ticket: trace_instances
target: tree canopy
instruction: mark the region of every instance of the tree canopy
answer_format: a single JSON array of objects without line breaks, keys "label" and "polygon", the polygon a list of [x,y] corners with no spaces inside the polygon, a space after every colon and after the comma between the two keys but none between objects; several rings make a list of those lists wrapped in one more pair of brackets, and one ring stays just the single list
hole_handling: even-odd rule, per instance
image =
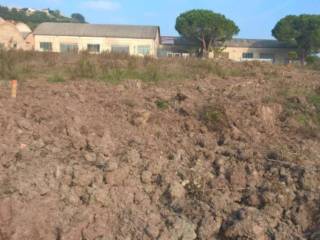
[{"label": "tree canopy", "polygon": [[73,13],[71,16],[71,18],[75,20],[80,23],[86,23],[85,17],[81,14],[79,13]]},{"label": "tree canopy", "polygon": [[239,32],[239,28],[232,20],[228,19],[223,15],[209,10],[192,10],[181,14],[176,20],[176,25],[175,27],[179,34],[183,37],[200,45],[202,56],[206,55],[209,51],[222,46],[225,41],[230,39]]},{"label": "tree canopy", "polygon": [[62,15],[59,10],[50,10],[49,8],[48,12],[42,11],[40,10],[30,13],[27,8],[20,9],[14,8],[10,8],[3,6],[0,5],[0,17],[1,17],[6,20],[13,20],[19,22],[23,22],[33,29],[38,25],[41,23],[46,22],[75,22],[79,23],[81,22],[79,16],[80,15],[83,17],[81,14],[78,15],[74,18],[67,17]]},{"label": "tree canopy", "polygon": [[279,21],[276,25],[272,31],[273,36],[278,40],[281,41],[296,45],[301,62],[304,63],[306,56],[307,56],[313,53],[318,53],[320,50],[320,15],[304,15],[306,14],[298,16],[292,15],[287,16]]}]

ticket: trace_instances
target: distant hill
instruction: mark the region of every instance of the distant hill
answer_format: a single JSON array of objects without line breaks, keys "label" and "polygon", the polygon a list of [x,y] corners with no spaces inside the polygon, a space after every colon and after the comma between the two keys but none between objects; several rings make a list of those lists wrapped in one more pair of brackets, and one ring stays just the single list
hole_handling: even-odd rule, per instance
[{"label": "distant hill", "polygon": [[81,23],[85,23],[85,19],[81,14],[77,13],[72,14],[70,18],[61,14],[59,10],[54,10],[48,9],[40,10],[29,8],[9,8],[4,6],[0,6],[0,17],[6,20],[12,20],[20,22],[23,22],[30,26],[30,28],[34,29],[35,27],[41,23],[46,22],[68,22]]}]

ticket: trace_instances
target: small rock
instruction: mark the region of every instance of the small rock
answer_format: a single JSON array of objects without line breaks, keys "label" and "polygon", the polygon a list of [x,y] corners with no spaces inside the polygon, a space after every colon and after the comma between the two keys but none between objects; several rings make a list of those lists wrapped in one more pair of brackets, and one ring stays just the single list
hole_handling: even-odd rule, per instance
[{"label": "small rock", "polygon": [[96,189],[93,194],[93,196],[96,202],[97,202],[103,205],[104,206],[106,206],[108,201],[110,198],[107,191],[103,189]]},{"label": "small rock", "polygon": [[222,220],[221,218],[217,216],[212,216],[208,215],[204,217],[204,218],[201,222],[201,224],[199,228],[199,232],[198,237],[200,239],[215,239],[215,238],[218,234],[220,230],[222,222]]},{"label": "small rock", "polygon": [[85,160],[92,163],[93,161],[94,163],[97,159],[97,157],[95,153],[86,152],[84,155]]},{"label": "small rock", "polygon": [[186,219],[182,218],[181,220],[180,218],[174,223],[173,228],[170,232],[171,238],[173,240],[193,240],[197,238],[197,235],[195,231],[196,231],[197,227],[196,225],[190,222]]},{"label": "small rock", "polygon": [[138,163],[142,161],[141,160],[140,153],[135,149],[130,149],[127,153],[125,157],[125,159],[126,161],[134,166],[138,164]]},{"label": "small rock", "polygon": [[141,181],[144,183],[151,183],[152,181],[152,173],[149,171],[144,171],[141,175]]},{"label": "small rock", "polygon": [[318,174],[314,171],[315,172],[306,172],[301,176],[300,181],[302,187],[307,190],[311,190],[316,191],[316,189],[320,189],[319,185],[319,181],[320,179]]},{"label": "small rock", "polygon": [[118,163],[115,159],[111,159],[113,160],[109,160],[107,163],[107,166],[106,171],[110,172],[115,170],[118,169],[119,165],[118,167]]},{"label": "small rock", "polygon": [[124,181],[128,178],[130,171],[129,167],[122,167],[124,168],[119,168],[111,172],[108,172],[105,176],[105,180],[108,185],[115,186],[122,185]]},{"label": "small rock", "polygon": [[24,129],[28,130],[32,129],[32,124],[26,119],[21,119],[17,121],[17,123],[18,127]]},{"label": "small rock", "polygon": [[241,131],[236,127],[233,127],[231,133],[231,138],[235,140],[241,140],[242,135],[243,135]]},{"label": "small rock", "polygon": [[157,239],[158,235],[159,237],[160,231],[158,226],[151,225],[149,224],[146,229],[146,231],[147,235],[151,237],[153,239]]},{"label": "small rock", "polygon": [[242,167],[238,167],[233,169],[228,173],[228,179],[232,187],[237,187],[244,188],[246,185],[247,184],[246,173],[245,169]]},{"label": "small rock", "polygon": [[173,201],[178,200],[184,199],[186,193],[185,189],[182,184],[179,183],[179,182],[175,182],[172,184],[171,185],[169,190],[171,198]]},{"label": "small rock", "polygon": [[313,221],[312,219],[312,215],[307,209],[305,206],[299,206],[296,212],[292,213],[292,218],[294,223],[302,228],[303,231],[305,231],[309,228]]},{"label": "small rock", "polygon": [[161,217],[159,214],[151,213],[148,220],[148,225],[146,229],[147,235],[148,235],[153,239],[157,239],[158,235],[159,236],[162,225]]},{"label": "small rock", "polygon": [[259,211],[258,209],[250,208],[247,209],[242,211],[245,211],[245,213],[241,213],[242,217],[237,220],[233,219],[229,224],[225,225],[227,227],[226,228],[223,233],[225,238],[228,239],[235,239],[258,240],[267,240],[266,229],[263,222],[263,218],[260,216]]},{"label": "small rock", "polygon": [[146,125],[149,120],[151,116],[151,112],[143,110],[144,111],[140,111],[134,114],[132,118],[131,123],[136,126]]},{"label": "small rock", "polygon": [[146,193],[149,194],[153,193],[155,189],[152,185],[144,185],[144,187],[143,188]]}]

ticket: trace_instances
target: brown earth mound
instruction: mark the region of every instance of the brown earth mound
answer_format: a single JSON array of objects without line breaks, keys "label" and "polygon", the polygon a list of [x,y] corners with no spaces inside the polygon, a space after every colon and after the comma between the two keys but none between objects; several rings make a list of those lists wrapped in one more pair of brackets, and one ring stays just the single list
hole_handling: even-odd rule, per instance
[{"label": "brown earth mound", "polygon": [[35,240],[39,239],[68,240],[154,239],[191,240],[198,239],[257,240],[320,239],[320,98],[318,77],[315,73],[284,69],[279,79],[269,79],[259,76],[244,78],[212,78],[156,84],[146,84],[139,81],[128,81],[116,86],[109,86],[95,81],[72,81],[64,83],[47,83],[40,81],[19,82],[18,96],[15,100],[8,98],[10,94],[8,84],[0,84],[0,240]]}]

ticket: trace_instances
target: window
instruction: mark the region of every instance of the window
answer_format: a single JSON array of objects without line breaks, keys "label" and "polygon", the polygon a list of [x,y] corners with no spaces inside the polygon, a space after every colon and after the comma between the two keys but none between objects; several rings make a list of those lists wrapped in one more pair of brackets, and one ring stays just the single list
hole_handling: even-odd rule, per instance
[{"label": "window", "polygon": [[245,59],[253,59],[253,53],[243,53],[242,58]]},{"label": "window", "polygon": [[141,55],[146,56],[150,54],[150,46],[138,46],[138,49],[137,50],[139,55]]},{"label": "window", "polygon": [[43,51],[52,51],[52,43],[50,42],[40,42],[40,49]]},{"label": "window", "polygon": [[65,53],[74,52],[78,52],[78,45],[76,44],[71,44],[61,43],[60,46],[60,52]]},{"label": "window", "polygon": [[274,55],[272,54],[265,53],[261,53],[260,55],[260,59],[273,60],[274,60]]},{"label": "window", "polygon": [[99,53],[100,51],[100,45],[98,44],[88,44],[87,47],[88,52],[93,53]]},{"label": "window", "polygon": [[118,46],[114,45],[111,47],[111,51],[114,53],[120,53],[129,54],[129,46]]},{"label": "window", "polygon": [[128,54],[129,54],[129,46],[123,45],[112,45],[111,48],[111,52],[113,53]]}]

